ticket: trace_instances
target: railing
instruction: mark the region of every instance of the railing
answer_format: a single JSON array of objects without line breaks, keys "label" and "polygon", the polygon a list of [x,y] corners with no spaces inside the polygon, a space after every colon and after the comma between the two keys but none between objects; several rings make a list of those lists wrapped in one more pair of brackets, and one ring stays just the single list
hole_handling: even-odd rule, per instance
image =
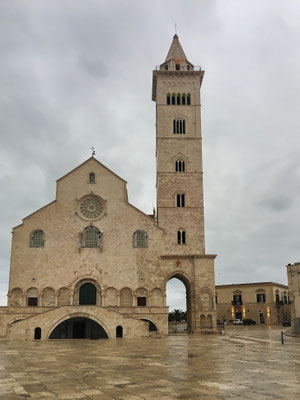
[{"label": "railing", "polygon": [[155,70],[170,71],[201,71],[201,66],[188,66],[190,65],[184,66],[180,65],[180,69],[176,68],[176,65],[172,66],[169,66],[169,64],[167,69],[159,65],[155,67]]}]

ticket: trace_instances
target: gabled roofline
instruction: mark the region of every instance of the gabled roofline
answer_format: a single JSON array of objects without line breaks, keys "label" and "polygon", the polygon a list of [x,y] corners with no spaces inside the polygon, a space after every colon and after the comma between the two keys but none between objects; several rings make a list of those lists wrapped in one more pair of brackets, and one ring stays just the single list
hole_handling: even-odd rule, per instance
[{"label": "gabled roofline", "polygon": [[131,203],[127,202],[128,205],[133,208],[138,212],[140,213],[152,222],[152,224],[158,228],[163,231],[166,231],[163,228],[155,224],[155,219],[142,211],[142,210],[139,209],[133,205]]},{"label": "gabled roofline", "polygon": [[49,206],[55,203],[56,201],[57,200],[53,200],[53,201],[45,205],[33,212],[26,216],[27,217],[22,218],[22,223],[17,225],[11,229],[13,229],[13,230],[23,225],[24,221],[25,220],[35,214],[39,212]]},{"label": "gabled roofline", "polygon": [[93,156],[91,156],[85,161],[58,179],[55,181],[57,182],[61,181],[63,179],[81,167],[85,164],[87,163],[92,159],[96,161],[98,163],[105,169],[121,180],[125,183],[127,184],[127,181],[126,181],[118,175],[103,164],[99,161]]}]

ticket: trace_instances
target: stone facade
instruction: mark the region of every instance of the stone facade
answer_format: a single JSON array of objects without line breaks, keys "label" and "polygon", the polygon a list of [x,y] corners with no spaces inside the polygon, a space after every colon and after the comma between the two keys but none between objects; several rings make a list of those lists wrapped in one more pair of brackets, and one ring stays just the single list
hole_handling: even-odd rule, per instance
[{"label": "stone facade", "polygon": [[178,278],[185,284],[187,295],[188,329],[190,333],[216,328],[216,312],[214,282],[214,255],[205,255],[201,140],[200,89],[204,72],[192,65],[186,58],[176,35],[175,35],[166,61],[153,72],[153,99],[156,103],[157,117],[157,214],[149,216],[136,208],[128,202],[126,182],[98,161],[93,156],[57,181],[56,200],[23,219],[23,223],[13,229],[13,233],[8,300],[8,307],[2,307],[0,314],[0,335],[15,339],[47,339],[56,335],[61,338],[88,337],[94,323],[103,328],[108,338],[123,337],[146,336],[155,332],[163,336],[168,334],[168,308],[166,304],[166,284],[172,278]]},{"label": "stone facade", "polygon": [[291,306],[291,313],[292,331],[296,334],[300,334],[300,263],[298,262],[296,263],[287,265],[288,285],[289,295],[292,303]]},{"label": "stone facade", "polygon": [[258,324],[265,324],[269,325],[276,324],[280,324],[285,320],[290,321],[290,302],[288,294],[288,287],[284,285],[271,282],[259,282],[255,283],[236,284],[226,285],[216,285],[217,317],[220,322],[226,321],[230,321],[234,319],[252,319]]}]

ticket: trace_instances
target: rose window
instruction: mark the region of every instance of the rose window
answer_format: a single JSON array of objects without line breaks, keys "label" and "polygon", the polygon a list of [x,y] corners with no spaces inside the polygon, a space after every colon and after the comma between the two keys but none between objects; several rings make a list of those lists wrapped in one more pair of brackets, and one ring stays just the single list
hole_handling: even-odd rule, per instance
[{"label": "rose window", "polygon": [[99,198],[93,197],[88,197],[83,200],[82,201],[80,205],[80,211],[83,216],[89,219],[94,219],[100,217],[101,214],[103,210],[103,206]]}]

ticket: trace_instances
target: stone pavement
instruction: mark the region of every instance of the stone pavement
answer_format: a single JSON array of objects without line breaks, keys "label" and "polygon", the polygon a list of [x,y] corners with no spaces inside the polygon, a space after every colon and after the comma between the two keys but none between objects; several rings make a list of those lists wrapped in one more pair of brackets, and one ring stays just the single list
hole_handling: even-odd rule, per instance
[{"label": "stone pavement", "polygon": [[181,335],[164,338],[100,340],[96,341],[74,340],[58,340],[39,342],[0,341],[0,398],[7,400],[31,398],[36,399],[92,399],[107,400],[116,399],[131,400],[152,399],[173,400],[204,399],[209,400],[226,399],[234,400],[253,399],[258,400],[271,399],[300,400],[300,341],[294,338],[287,338],[283,346],[280,341],[280,328],[236,327],[226,327],[226,335],[205,335],[199,336]]}]

